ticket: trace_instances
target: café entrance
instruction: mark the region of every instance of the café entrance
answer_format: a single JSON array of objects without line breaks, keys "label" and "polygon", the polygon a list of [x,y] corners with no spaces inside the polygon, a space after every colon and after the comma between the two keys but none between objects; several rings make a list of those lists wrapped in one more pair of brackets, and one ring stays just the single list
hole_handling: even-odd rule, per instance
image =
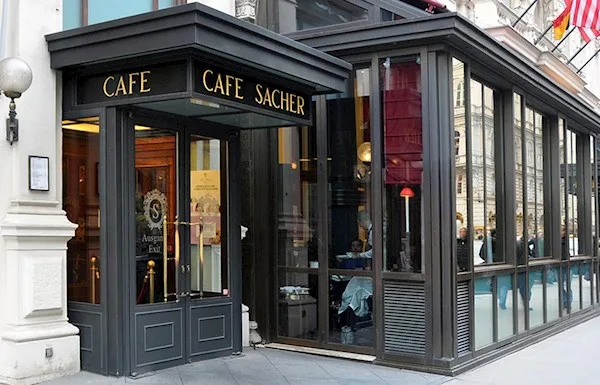
[{"label": "caf\u00e9 entrance", "polygon": [[130,259],[135,302],[131,333],[134,340],[135,353],[131,363],[132,373],[143,371],[145,367],[162,365],[169,366],[185,363],[206,355],[233,350],[232,300],[230,294],[227,218],[230,214],[228,206],[228,138],[203,131],[201,125],[183,126],[168,120],[154,120],[135,117],[128,131],[135,133],[135,183],[129,190],[135,198],[135,212],[130,213],[135,222],[135,253]]},{"label": "caf\u00e9 entrance", "polygon": [[237,353],[242,351],[242,250],[241,246],[240,133],[244,130],[267,130],[313,123],[312,96],[342,91],[350,69],[350,64],[199,4],[195,3],[46,36],[52,67],[63,72],[62,198],[67,217],[79,227],[67,250],[67,289],[69,321],[80,329],[81,367],[86,370],[117,376],[138,376],[142,373],[212,357]]}]

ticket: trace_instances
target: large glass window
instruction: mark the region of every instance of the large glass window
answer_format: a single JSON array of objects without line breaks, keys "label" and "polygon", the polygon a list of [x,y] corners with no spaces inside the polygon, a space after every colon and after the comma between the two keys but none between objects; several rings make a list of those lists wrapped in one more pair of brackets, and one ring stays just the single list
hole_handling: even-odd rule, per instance
[{"label": "large glass window", "polygon": [[222,173],[221,161],[222,149],[220,140],[205,138],[194,135],[190,137],[190,223],[189,227],[190,235],[191,297],[202,297],[229,295],[228,266],[228,259],[225,247],[222,247],[222,197],[223,193],[221,177]]},{"label": "large glass window", "polygon": [[[526,265],[528,259],[550,256],[549,245],[545,245],[544,240],[544,185],[543,116],[530,108],[525,108],[525,117],[524,126],[519,125],[518,130],[515,128],[516,196],[517,242],[517,264]],[[517,105],[517,101],[522,102],[522,97],[515,95],[515,117],[519,119],[523,108],[521,104]]]},{"label": "large glass window", "polygon": [[135,15],[159,9],[171,7],[177,4],[178,0],[161,0],[157,1],[149,0],[131,0],[127,1],[119,0],[63,0],[63,28],[65,30],[121,18]]},{"label": "large glass window", "polygon": [[393,271],[422,272],[422,220],[423,143],[421,95],[421,72],[420,61],[418,57],[388,59],[381,64],[381,83],[383,108],[384,168],[385,197],[384,206],[384,263],[384,269]]},{"label": "large glass window", "polygon": [[358,68],[353,73],[352,86],[347,93],[330,97],[327,102],[328,162],[329,169],[328,182],[329,189],[328,208],[329,232],[330,236],[328,266],[332,274],[328,274],[329,288],[329,342],[374,347],[375,339],[372,269],[374,253],[373,248],[371,163],[372,159],[370,115],[370,68]]},{"label": "large glass window", "polygon": [[565,167],[561,168],[561,174],[564,170],[564,177],[566,185],[566,217],[564,221],[566,224],[566,233],[562,235],[563,243],[563,258],[579,255],[578,236],[578,193],[579,187],[577,181],[577,135],[572,131],[567,129],[565,135]]},{"label": "large glass window", "polygon": [[177,136],[175,132],[140,127],[135,132],[135,205],[136,243],[136,304],[144,304],[176,300],[179,292],[178,277],[179,254],[180,246],[176,223],[178,213],[177,206],[178,179],[177,166]]},{"label": "large glass window", "polygon": [[[295,9],[295,20],[296,30],[301,30],[351,22],[368,19],[368,11],[345,0],[297,0],[296,4],[291,4]],[[284,1],[280,1],[280,7],[285,7]],[[282,22],[281,29],[285,28]],[[285,33],[282,29],[281,33]]]},{"label": "large glass window", "polygon": [[472,238],[469,234],[469,209],[468,186],[467,169],[468,171],[467,156],[467,136],[465,98],[464,88],[465,76],[465,64],[457,59],[453,59],[453,85],[455,98],[453,103],[454,109],[454,117],[455,171],[457,188],[456,189],[456,223],[457,235],[456,253],[458,272],[470,270],[472,265],[473,252],[472,247]]},{"label": "large glass window", "polygon": [[67,300],[72,301],[91,303],[100,303],[100,276],[102,272],[100,268],[101,249],[100,244],[100,228],[101,222],[99,198],[99,167],[100,163],[99,152],[99,117],[92,117],[74,120],[66,120],[62,123],[63,143],[62,166],[63,194],[62,198],[63,208],[69,221],[77,225],[75,236],[67,242]]},{"label": "large glass window", "polygon": [[497,242],[498,235],[497,226],[496,173],[496,156],[494,91],[490,88],[477,81],[472,80],[470,85],[471,93],[471,127],[469,135],[471,146],[470,160],[472,173],[472,193],[473,221],[471,233],[474,237],[474,247],[476,251],[475,264],[485,264],[496,263],[505,261],[504,255],[500,249],[500,242]]},{"label": "large glass window", "polygon": [[[305,339],[318,339],[320,334],[318,328],[318,280],[317,269],[319,265],[318,247],[317,174],[316,131],[315,127],[287,127],[278,129],[278,194],[278,264],[279,268],[278,281],[279,294],[278,301],[278,336]],[[298,272],[297,268],[302,268],[304,272]]]}]

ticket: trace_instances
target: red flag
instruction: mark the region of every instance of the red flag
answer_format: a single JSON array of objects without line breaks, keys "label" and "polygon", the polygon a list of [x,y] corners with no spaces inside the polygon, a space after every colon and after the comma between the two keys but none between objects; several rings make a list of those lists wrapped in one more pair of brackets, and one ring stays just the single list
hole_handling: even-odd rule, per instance
[{"label": "red flag", "polygon": [[562,13],[553,21],[554,37],[555,40],[561,40],[566,30],[568,29],[570,16],[570,4],[571,0],[567,0],[566,6]]}]

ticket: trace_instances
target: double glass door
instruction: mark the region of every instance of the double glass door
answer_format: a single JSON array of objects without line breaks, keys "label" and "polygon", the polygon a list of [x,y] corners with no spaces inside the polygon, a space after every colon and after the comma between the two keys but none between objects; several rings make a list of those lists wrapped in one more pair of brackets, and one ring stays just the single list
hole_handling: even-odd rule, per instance
[{"label": "double glass door", "polygon": [[136,355],[132,355],[132,374],[191,361],[194,357],[209,353],[231,349],[231,321],[225,224],[226,220],[225,149],[226,141],[193,133],[188,128],[168,129],[135,124],[135,251],[133,296],[135,301],[132,328]]}]

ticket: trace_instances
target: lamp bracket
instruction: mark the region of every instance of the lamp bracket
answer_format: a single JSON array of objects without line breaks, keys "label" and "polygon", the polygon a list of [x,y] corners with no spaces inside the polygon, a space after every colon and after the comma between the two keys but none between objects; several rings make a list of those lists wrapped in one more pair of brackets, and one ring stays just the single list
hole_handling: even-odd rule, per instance
[{"label": "lamp bracket", "polygon": [[9,106],[9,117],[7,121],[6,140],[10,143],[11,147],[14,142],[18,141],[18,120],[16,117],[17,113],[16,112],[16,105],[12,97]]}]

